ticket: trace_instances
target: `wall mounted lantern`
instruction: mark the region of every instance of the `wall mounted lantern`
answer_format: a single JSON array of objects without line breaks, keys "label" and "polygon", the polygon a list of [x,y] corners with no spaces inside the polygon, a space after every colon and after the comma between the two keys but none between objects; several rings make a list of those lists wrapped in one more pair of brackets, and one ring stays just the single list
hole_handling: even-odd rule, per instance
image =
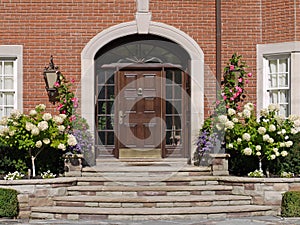
[{"label": "wall mounted lantern", "polygon": [[49,66],[44,68],[44,73],[43,73],[46,86],[46,90],[49,98],[49,101],[54,104],[57,101],[58,91],[55,85],[56,83],[60,83],[60,78],[59,80],[60,74],[59,70],[58,72],[58,67],[54,65],[53,60],[53,56],[51,55],[50,59]]}]

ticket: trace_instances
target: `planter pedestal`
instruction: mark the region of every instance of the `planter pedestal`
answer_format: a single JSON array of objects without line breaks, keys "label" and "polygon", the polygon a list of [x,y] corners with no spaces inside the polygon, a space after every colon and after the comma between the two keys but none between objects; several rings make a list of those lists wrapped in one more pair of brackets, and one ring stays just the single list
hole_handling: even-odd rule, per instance
[{"label": "planter pedestal", "polygon": [[210,154],[211,161],[210,166],[211,164],[212,175],[215,176],[227,176],[229,175],[228,166],[228,158],[231,156],[228,154]]},{"label": "planter pedestal", "polygon": [[72,177],[74,177],[81,176],[82,172],[82,163],[83,155],[79,154],[75,155],[68,155],[64,156],[64,162],[65,172],[65,176]]}]

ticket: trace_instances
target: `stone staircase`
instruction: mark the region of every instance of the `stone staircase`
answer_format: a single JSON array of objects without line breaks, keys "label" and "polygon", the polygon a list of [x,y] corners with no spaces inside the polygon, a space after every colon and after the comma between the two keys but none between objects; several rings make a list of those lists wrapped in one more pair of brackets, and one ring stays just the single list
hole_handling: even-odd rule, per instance
[{"label": "stone staircase", "polygon": [[32,208],[32,218],[41,219],[47,218],[54,219],[98,219],[121,220],[192,219],[202,218],[223,217],[221,218],[260,215],[269,215],[271,212],[271,207],[267,206],[260,206],[251,204],[252,200],[250,196],[233,195],[231,186],[220,185],[215,177],[211,175],[211,169],[208,167],[196,167],[187,165],[185,160],[177,159],[155,160],[130,160],[120,161],[115,159],[97,160],[97,166],[83,169],[82,176],[77,178],[77,184],[67,188],[67,195],[53,198],[54,206],[36,207]]}]

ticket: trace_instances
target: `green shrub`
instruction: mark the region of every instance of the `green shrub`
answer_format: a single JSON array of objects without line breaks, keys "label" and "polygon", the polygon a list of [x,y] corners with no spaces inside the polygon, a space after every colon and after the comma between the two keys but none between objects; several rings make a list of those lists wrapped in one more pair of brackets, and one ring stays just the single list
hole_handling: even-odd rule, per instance
[{"label": "green shrub", "polygon": [[300,215],[300,191],[292,191],[284,193],[282,200],[281,209],[281,216],[286,217],[299,217]]},{"label": "green shrub", "polygon": [[19,207],[17,196],[18,194],[16,190],[10,189],[6,189],[0,188],[0,217],[15,217],[18,215]]}]

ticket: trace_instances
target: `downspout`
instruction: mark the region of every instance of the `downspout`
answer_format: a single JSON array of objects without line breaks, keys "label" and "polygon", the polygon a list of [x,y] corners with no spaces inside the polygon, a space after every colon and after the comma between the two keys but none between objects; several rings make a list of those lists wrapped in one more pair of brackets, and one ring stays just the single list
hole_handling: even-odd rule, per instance
[{"label": "downspout", "polygon": [[221,28],[222,24],[221,23],[221,0],[215,0],[216,8],[215,17],[216,15],[216,99],[218,98],[218,94],[221,86],[221,31],[222,33]]}]

